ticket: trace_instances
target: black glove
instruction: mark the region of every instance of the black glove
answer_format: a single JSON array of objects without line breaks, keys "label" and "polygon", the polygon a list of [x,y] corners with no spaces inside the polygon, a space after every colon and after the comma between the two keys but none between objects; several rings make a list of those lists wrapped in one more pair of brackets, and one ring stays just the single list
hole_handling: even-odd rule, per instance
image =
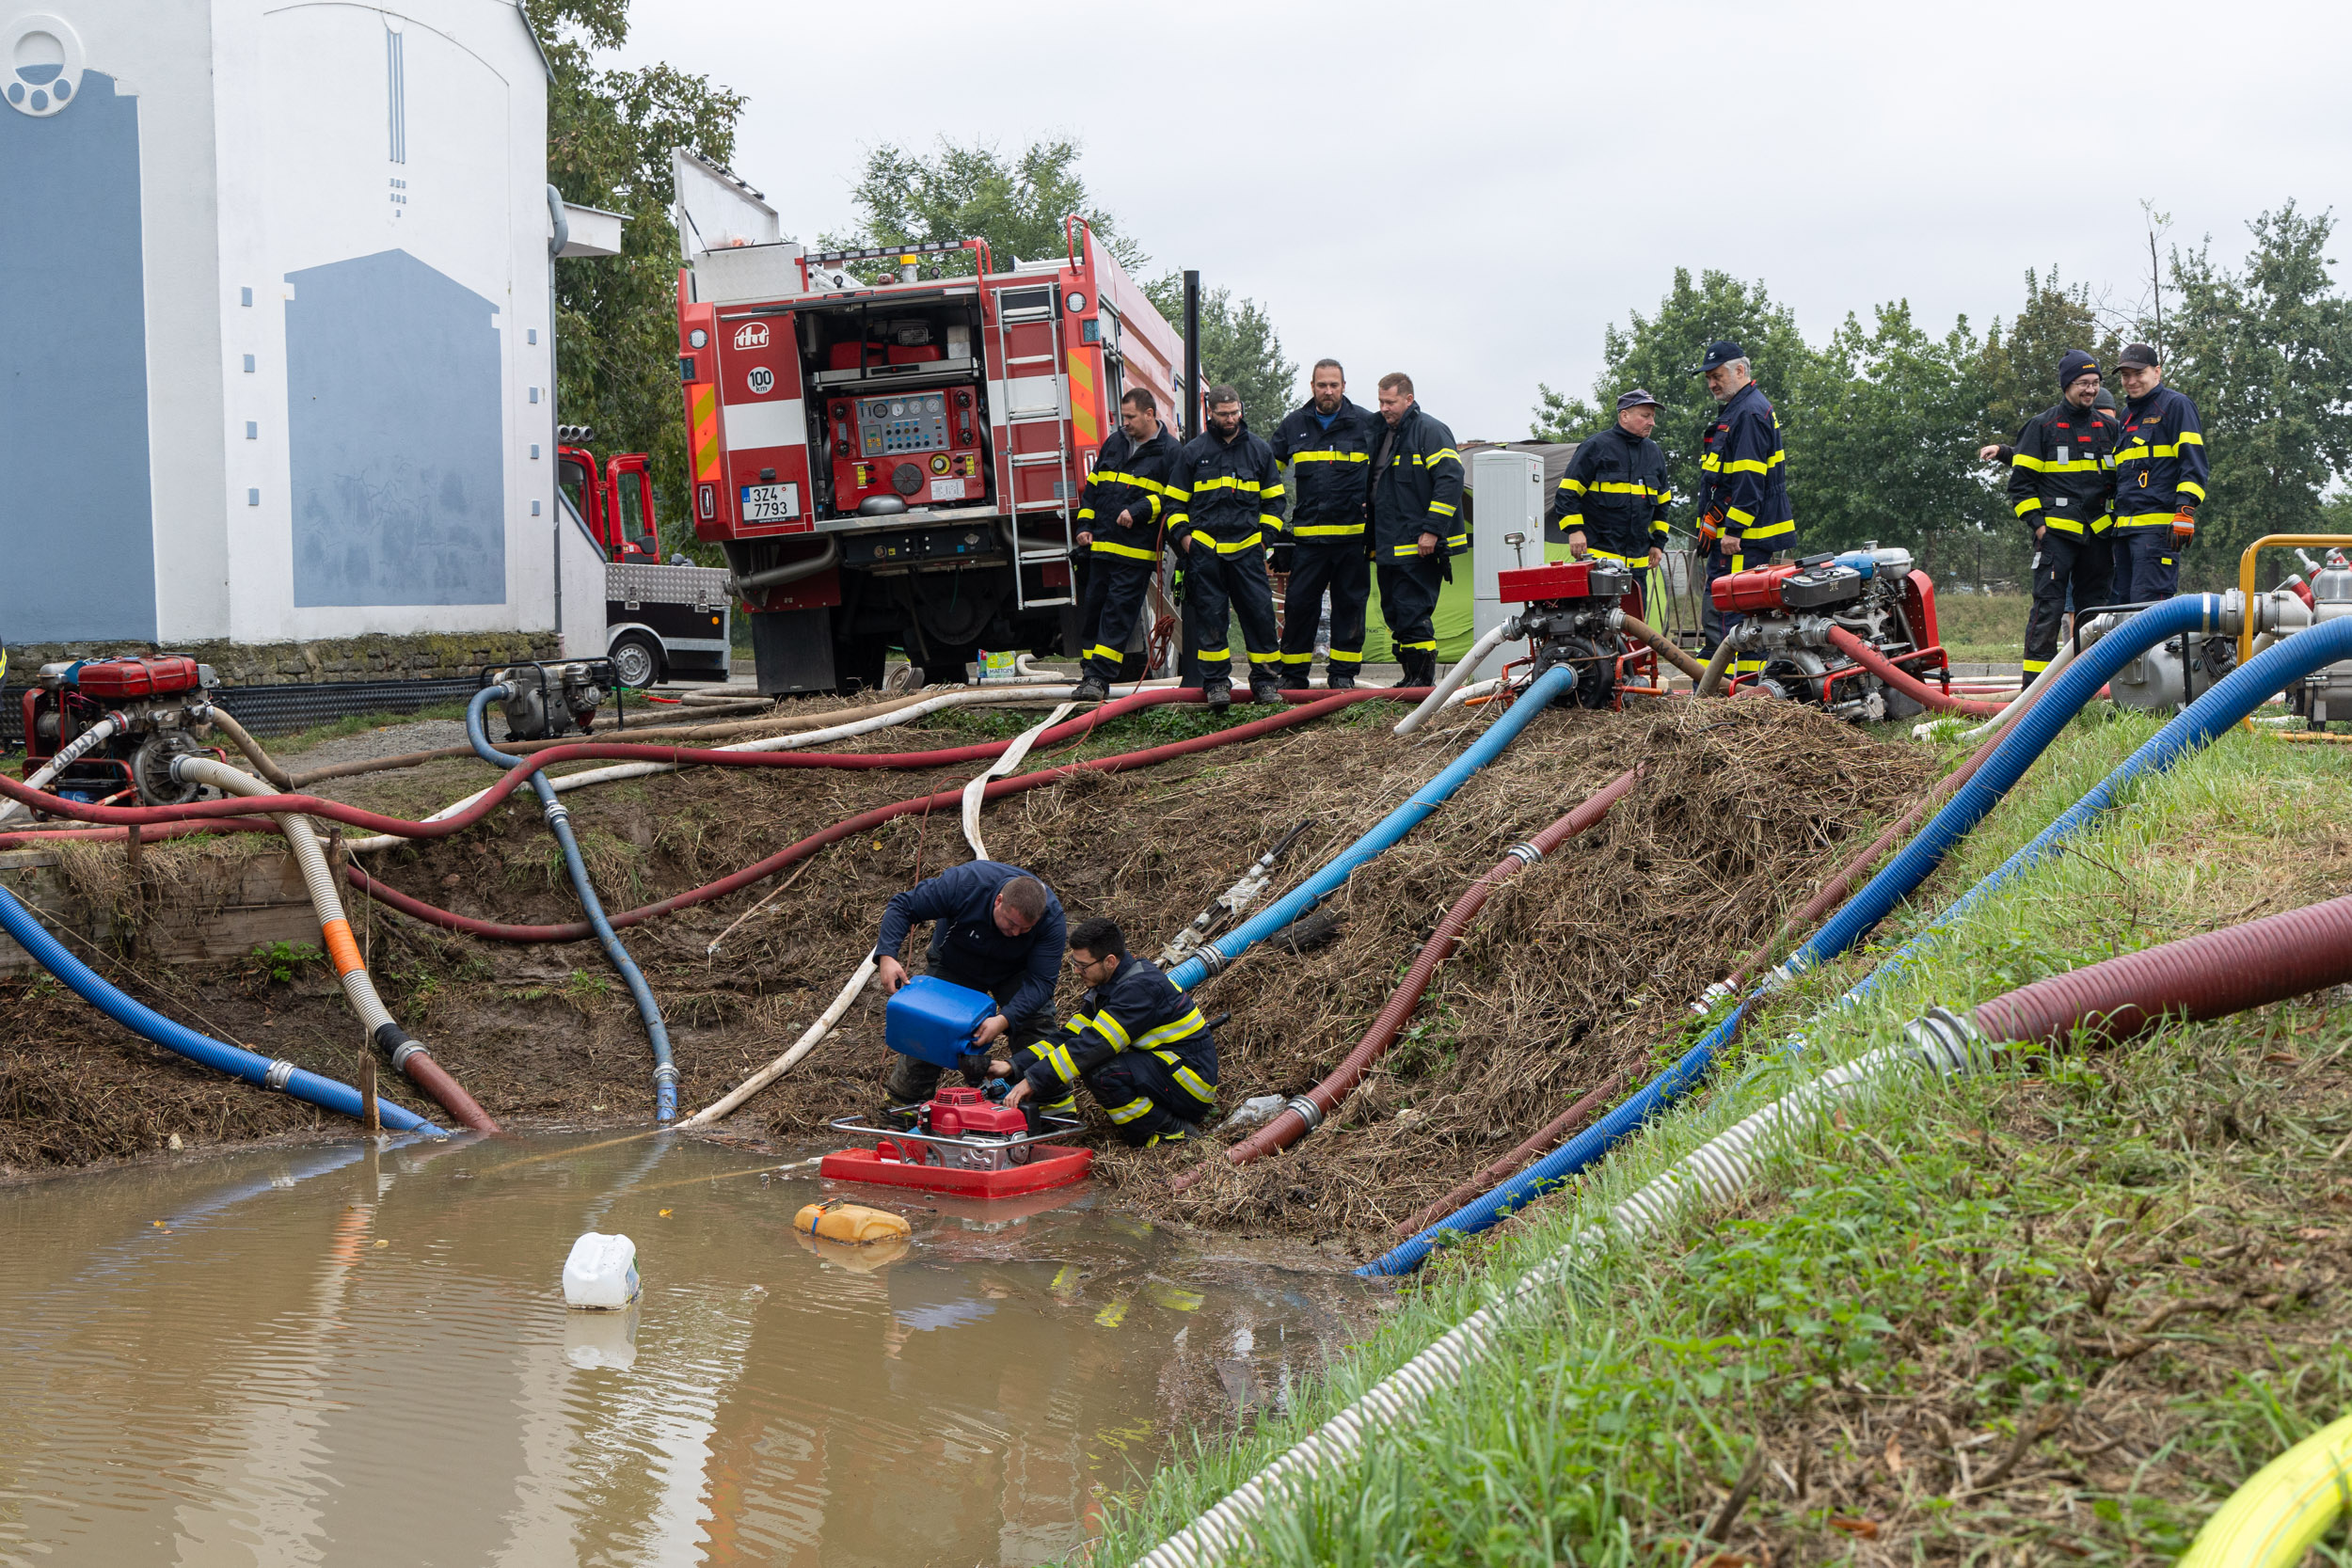
[{"label": "black glove", "polygon": [[1295,546],[1295,542],[1287,539],[1282,539],[1271,546],[1269,552],[1269,562],[1271,571],[1286,574],[1292,570]]}]

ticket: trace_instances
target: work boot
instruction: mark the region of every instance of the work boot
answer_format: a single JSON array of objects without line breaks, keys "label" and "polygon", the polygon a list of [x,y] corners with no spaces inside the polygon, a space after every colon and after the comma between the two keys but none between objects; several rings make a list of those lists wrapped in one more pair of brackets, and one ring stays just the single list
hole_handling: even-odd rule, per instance
[{"label": "work boot", "polygon": [[1073,689],[1071,700],[1074,702],[1100,702],[1107,700],[1109,696],[1108,684],[1097,673],[1089,669],[1084,674]]},{"label": "work boot", "polygon": [[1281,685],[1270,672],[1253,671],[1250,679],[1251,701],[1260,705],[1279,705],[1283,702]]},{"label": "work boot", "polygon": [[1352,667],[1345,668],[1336,665],[1327,666],[1327,689],[1334,691],[1356,689],[1358,683]]},{"label": "work boot", "polygon": [[1168,1128],[1151,1137],[1144,1147],[1151,1148],[1186,1144],[1199,1138],[1202,1131],[1198,1124],[1173,1119]]},{"label": "work boot", "polygon": [[1311,688],[1308,667],[1285,664],[1279,684],[1283,690],[1304,690]]},{"label": "work boot", "polygon": [[1232,690],[1230,679],[1220,676],[1205,678],[1202,685],[1204,706],[1213,713],[1224,713],[1232,705]]}]

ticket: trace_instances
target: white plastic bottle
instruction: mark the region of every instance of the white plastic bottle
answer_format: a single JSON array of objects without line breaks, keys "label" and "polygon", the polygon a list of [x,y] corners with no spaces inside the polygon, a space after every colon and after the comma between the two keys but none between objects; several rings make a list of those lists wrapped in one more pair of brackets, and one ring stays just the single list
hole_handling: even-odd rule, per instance
[{"label": "white plastic bottle", "polygon": [[567,1307],[587,1310],[616,1310],[627,1307],[641,1291],[633,1242],[624,1234],[608,1235],[592,1231],[578,1237],[563,1268],[563,1289]]}]

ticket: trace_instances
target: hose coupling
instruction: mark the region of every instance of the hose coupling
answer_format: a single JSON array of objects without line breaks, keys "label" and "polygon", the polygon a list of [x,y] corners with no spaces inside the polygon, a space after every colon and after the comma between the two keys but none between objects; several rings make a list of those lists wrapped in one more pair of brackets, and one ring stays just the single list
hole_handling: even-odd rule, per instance
[{"label": "hose coupling", "polygon": [[1230,961],[1227,956],[1213,943],[1200,947],[1193,957],[1203,965],[1206,975],[1212,976],[1221,972]]},{"label": "hose coupling", "polygon": [[271,1062],[265,1071],[263,1081],[265,1087],[275,1091],[283,1091],[296,1069],[295,1063],[283,1059],[278,1059]]},{"label": "hose coupling", "polygon": [[551,798],[546,801],[543,810],[543,818],[552,830],[560,824],[567,824],[570,816],[568,810],[558,799]]},{"label": "hose coupling", "polygon": [[1734,996],[1736,992],[1727,982],[1720,980],[1709,985],[1691,1006],[1693,1015],[1703,1016],[1712,1011],[1719,1003]]},{"label": "hose coupling", "polygon": [[1303,1095],[1290,1099],[1284,1108],[1298,1115],[1304,1123],[1306,1132],[1311,1133],[1318,1129],[1326,1118],[1324,1110],[1310,1097]]},{"label": "hose coupling", "polygon": [[1904,1037],[1940,1076],[1947,1077],[1975,1070],[1987,1053],[1989,1041],[1971,1020],[1937,1006],[1904,1026]]},{"label": "hose coupling", "polygon": [[373,1037],[376,1045],[387,1053],[392,1067],[396,1071],[405,1071],[406,1064],[412,1057],[421,1054],[429,1056],[427,1049],[407,1035],[396,1022],[389,1022],[377,1026]]},{"label": "hose coupling", "polygon": [[675,1087],[679,1082],[678,1070],[673,1063],[664,1062],[657,1065],[652,1075],[657,1085],[667,1085]]},{"label": "hose coupling", "polygon": [[1523,868],[1533,865],[1544,858],[1544,851],[1530,841],[1510,847],[1506,857],[1518,860]]}]

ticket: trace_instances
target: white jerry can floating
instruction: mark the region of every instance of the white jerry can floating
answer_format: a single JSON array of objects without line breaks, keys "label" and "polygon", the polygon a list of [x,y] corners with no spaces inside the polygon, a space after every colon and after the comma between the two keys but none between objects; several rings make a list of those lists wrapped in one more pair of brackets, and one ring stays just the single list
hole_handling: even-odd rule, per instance
[{"label": "white jerry can floating", "polygon": [[641,1281],[635,1263],[634,1243],[626,1235],[591,1232],[580,1235],[574,1243],[563,1270],[563,1291],[568,1307],[588,1310],[615,1310],[625,1307],[639,1295]]}]

